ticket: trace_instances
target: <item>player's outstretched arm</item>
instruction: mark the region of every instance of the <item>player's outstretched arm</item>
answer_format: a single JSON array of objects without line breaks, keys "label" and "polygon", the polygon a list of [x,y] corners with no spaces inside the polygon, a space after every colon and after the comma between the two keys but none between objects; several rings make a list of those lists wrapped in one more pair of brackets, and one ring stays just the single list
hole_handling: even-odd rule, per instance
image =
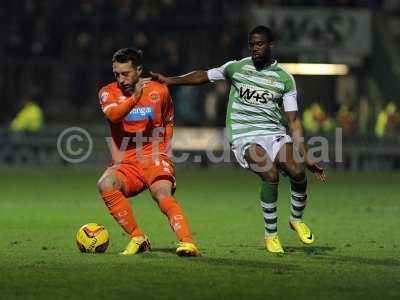
[{"label": "player's outstretched arm", "polygon": [[287,111],[286,114],[290,131],[293,139],[294,144],[297,148],[304,159],[306,166],[310,171],[316,175],[317,179],[323,182],[326,182],[326,176],[324,171],[322,167],[321,167],[313,160],[308,156],[307,148],[304,142],[303,128],[301,122],[300,118],[298,116],[297,111]]},{"label": "player's outstretched arm", "polygon": [[201,70],[197,70],[184,75],[172,77],[168,77],[163,75],[159,73],[150,72],[151,75],[153,79],[158,81],[167,85],[198,85],[210,82],[209,77],[208,79],[207,71]]},{"label": "player's outstretched arm", "polygon": [[132,109],[139,101],[143,93],[143,89],[146,84],[149,81],[145,79],[141,79],[135,86],[134,93],[125,101],[119,104],[111,104],[107,110],[107,106],[103,111],[108,119],[113,123],[120,123],[123,119]]}]

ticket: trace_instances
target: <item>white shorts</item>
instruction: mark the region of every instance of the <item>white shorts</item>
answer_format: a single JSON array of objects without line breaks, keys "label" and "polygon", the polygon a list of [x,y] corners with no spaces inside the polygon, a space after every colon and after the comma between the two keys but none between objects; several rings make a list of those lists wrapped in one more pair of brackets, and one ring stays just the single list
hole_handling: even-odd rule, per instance
[{"label": "white shorts", "polygon": [[234,141],[231,147],[234,154],[239,164],[244,168],[249,168],[248,164],[244,157],[245,155],[245,151],[249,148],[251,144],[256,144],[262,147],[267,153],[272,162],[275,160],[276,156],[281,148],[285,143],[291,143],[292,141],[291,137],[286,134],[278,134],[280,135],[258,136],[253,136],[240,138]]}]

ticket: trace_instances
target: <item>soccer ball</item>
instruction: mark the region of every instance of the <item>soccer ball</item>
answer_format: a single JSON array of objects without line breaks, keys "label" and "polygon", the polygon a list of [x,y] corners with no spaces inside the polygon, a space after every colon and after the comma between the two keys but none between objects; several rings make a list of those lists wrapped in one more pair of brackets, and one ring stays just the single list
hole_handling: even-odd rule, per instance
[{"label": "soccer ball", "polygon": [[105,252],[108,246],[109,242],[109,236],[108,232],[103,225],[101,225],[94,223],[89,223],[82,226],[78,231],[76,235],[76,242],[78,247],[81,252],[88,253],[101,253]]}]

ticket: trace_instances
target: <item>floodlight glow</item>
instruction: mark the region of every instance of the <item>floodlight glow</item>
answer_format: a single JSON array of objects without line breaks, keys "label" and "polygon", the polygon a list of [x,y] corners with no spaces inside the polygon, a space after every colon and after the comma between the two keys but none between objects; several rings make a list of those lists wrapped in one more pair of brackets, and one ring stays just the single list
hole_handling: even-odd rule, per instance
[{"label": "floodlight glow", "polygon": [[324,64],[302,63],[281,63],[282,67],[284,68],[290,73],[294,75],[346,75],[349,73],[349,69],[347,65],[343,64]]}]

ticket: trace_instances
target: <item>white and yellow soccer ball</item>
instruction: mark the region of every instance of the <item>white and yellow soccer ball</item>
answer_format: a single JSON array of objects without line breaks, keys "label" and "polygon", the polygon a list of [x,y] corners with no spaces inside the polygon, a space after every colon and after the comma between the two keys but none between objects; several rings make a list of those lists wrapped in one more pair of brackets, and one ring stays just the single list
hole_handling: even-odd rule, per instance
[{"label": "white and yellow soccer ball", "polygon": [[89,223],[82,226],[78,231],[76,235],[76,242],[78,247],[81,252],[86,253],[101,253],[105,252],[108,246],[109,242],[109,236],[108,232],[103,225],[101,225],[94,223]]}]

